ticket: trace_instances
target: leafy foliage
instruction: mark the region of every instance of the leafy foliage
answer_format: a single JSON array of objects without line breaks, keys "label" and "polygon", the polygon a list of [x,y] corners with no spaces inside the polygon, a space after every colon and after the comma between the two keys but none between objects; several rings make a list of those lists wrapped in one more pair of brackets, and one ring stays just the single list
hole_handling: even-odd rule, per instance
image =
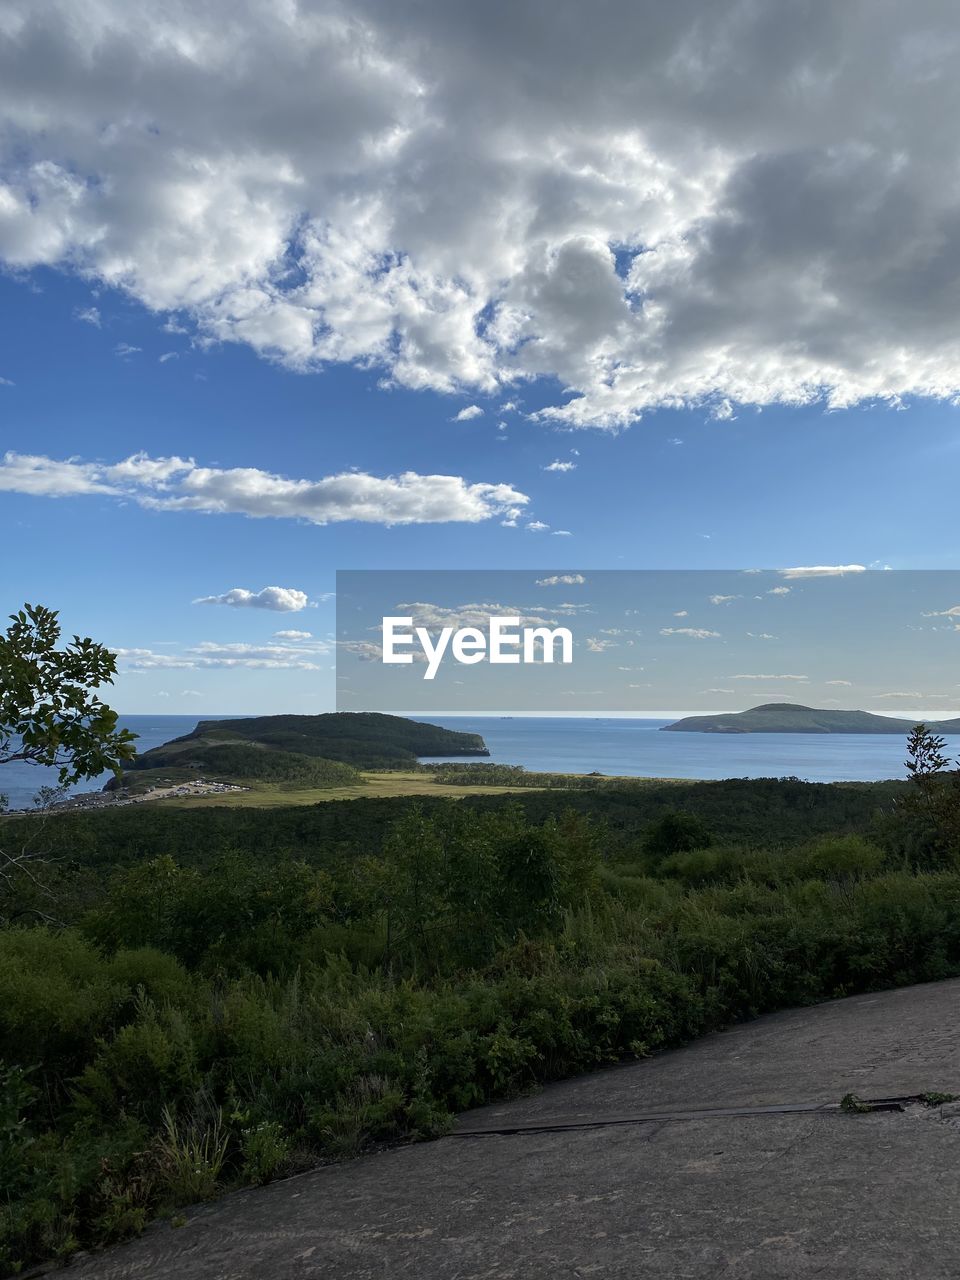
[{"label": "leafy foliage", "polygon": [[57,649],[61,634],[57,613],[41,606],[28,604],[11,618],[11,624],[0,638],[0,765],[14,761],[28,761],[57,768],[62,785],[110,771],[117,773],[134,758],[134,734],[117,728],[117,715],[91,691],[111,682],[116,671],[115,656],[93,640],[76,636],[66,647]]}]

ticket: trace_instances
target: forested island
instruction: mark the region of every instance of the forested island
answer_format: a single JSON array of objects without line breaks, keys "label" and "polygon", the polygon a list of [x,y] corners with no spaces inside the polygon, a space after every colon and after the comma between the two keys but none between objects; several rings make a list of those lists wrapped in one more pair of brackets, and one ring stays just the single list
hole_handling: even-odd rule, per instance
[{"label": "forested island", "polygon": [[483,757],[490,754],[481,736],[391,715],[375,713],[330,713],[315,715],[284,715],[201,721],[192,732],[138,755],[127,765],[125,775],[108,783],[106,789],[143,791],[162,783],[176,783],[201,775],[211,781],[256,781],[307,788],[337,787],[362,783],[361,770],[410,768],[416,766],[420,756]]},{"label": "forested island", "polygon": [[[686,717],[663,727],[663,731],[713,733],[899,734],[907,735],[916,721],[892,718],[857,710],[818,709],[791,703],[767,703],[742,712]],[[928,728],[936,734],[960,734],[960,718],[929,723]]]}]

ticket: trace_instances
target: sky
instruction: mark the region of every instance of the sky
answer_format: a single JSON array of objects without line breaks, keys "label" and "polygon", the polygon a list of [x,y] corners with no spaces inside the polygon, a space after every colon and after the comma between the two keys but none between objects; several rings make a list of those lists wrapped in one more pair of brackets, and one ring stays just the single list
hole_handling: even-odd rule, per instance
[{"label": "sky", "polygon": [[[486,715],[675,717],[702,712],[724,713],[773,702],[832,709],[860,709],[914,723],[952,718],[960,712],[960,686],[957,681],[960,574],[956,570],[920,571],[865,570],[857,566],[798,566],[779,570],[599,570],[538,574],[522,570],[345,570],[337,574],[338,709],[346,711],[384,711],[415,716]],[[496,638],[490,619],[500,619],[501,643],[490,661]]]},{"label": "sky", "polygon": [[66,632],[92,635],[120,653],[114,705],[125,713],[321,711],[335,706],[335,572],[348,569],[592,571],[616,569],[958,568],[960,210],[956,10],[946,3],[851,0],[843,6],[737,0],[578,4],[267,0],[6,0],[0,13],[0,594],[5,614],[27,600],[59,609]]}]

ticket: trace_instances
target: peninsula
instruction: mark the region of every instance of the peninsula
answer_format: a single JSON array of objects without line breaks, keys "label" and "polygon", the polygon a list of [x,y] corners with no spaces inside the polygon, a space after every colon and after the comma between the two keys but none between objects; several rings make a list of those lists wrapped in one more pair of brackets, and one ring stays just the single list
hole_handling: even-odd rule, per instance
[{"label": "peninsula", "polygon": [[[713,733],[896,734],[907,735],[917,721],[887,717],[857,710],[818,709],[790,703],[769,703],[741,712],[686,717],[663,727],[663,731]],[[928,723],[930,730],[939,734],[960,734],[960,718]]]},{"label": "peninsula", "polygon": [[142,753],[127,766],[122,780],[111,780],[104,790],[145,790],[160,785],[178,784],[202,775],[205,780],[234,783],[254,780],[295,787],[328,788],[361,783],[360,770],[409,769],[423,756],[458,757],[482,757],[490,754],[481,736],[395,716],[375,713],[331,713],[315,715],[283,715],[203,721],[190,733]]}]

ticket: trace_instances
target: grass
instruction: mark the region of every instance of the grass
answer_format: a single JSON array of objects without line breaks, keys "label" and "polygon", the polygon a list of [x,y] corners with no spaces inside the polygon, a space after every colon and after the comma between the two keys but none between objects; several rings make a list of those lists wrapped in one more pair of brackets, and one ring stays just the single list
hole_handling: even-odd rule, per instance
[{"label": "grass", "polygon": [[471,795],[523,794],[530,791],[530,787],[439,784],[429,775],[416,772],[386,771],[382,772],[363,772],[363,784],[324,788],[299,788],[264,782],[240,783],[250,788],[244,792],[195,797],[172,797],[152,802],[168,807],[196,808],[222,806],[239,807],[304,806],[334,800],[424,795],[460,798]]}]

